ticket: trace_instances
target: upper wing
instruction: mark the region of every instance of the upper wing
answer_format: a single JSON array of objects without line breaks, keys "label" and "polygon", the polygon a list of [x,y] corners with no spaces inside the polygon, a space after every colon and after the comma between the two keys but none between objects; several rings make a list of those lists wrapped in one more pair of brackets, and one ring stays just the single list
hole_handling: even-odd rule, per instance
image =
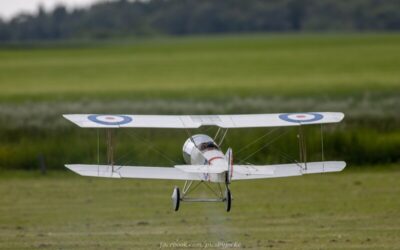
[{"label": "upper wing", "polygon": [[162,167],[145,167],[121,166],[99,165],[75,164],[65,165],[69,169],[83,176],[103,177],[116,178],[132,178],[155,179],[185,180],[202,180],[204,179],[202,174],[184,172],[176,168]]},{"label": "upper wing", "polygon": [[90,128],[121,128],[125,127],[136,128],[198,128],[205,125],[212,125],[224,128],[238,128],[261,127],[270,127],[293,126],[312,124],[335,123],[339,122],[344,118],[344,114],[339,112],[311,112],[307,113],[293,113],[271,114],[254,114],[232,115],[109,115],[87,114],[67,114],[62,116],[81,127]]},{"label": "upper wing", "polygon": [[233,165],[233,173],[232,180],[243,180],[254,179],[273,178],[282,177],[297,176],[305,174],[323,173],[330,172],[337,172],[342,171],[345,167],[347,163],[340,161],[328,161],[324,162],[309,162],[306,164],[302,163],[294,164],[287,164],[267,165],[263,166],[247,165]]}]

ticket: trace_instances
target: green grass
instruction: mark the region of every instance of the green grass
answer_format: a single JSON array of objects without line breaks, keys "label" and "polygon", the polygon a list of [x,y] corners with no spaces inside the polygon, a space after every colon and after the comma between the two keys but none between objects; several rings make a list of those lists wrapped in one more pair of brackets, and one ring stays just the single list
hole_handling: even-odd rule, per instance
[{"label": "green grass", "polygon": [[[400,107],[400,34],[257,35],[175,38],[94,44],[64,44],[0,47],[0,249],[153,249],[165,244],[198,244],[239,243],[241,247],[257,249],[395,249],[400,245],[399,155],[400,139],[398,111]],[[350,167],[342,173],[233,183],[232,190],[235,199],[232,213],[225,213],[222,204],[184,204],[179,214],[172,212],[169,198],[174,185],[181,182],[165,181],[86,179],[64,171],[52,171],[46,176],[15,169],[38,169],[38,155],[43,154],[49,169],[61,168],[65,163],[96,162],[96,131],[80,129],[62,119],[62,113],[132,113],[188,114],[293,112],[298,111],[341,111],[347,114],[343,123],[326,127],[326,159],[348,159]],[[184,131],[160,130],[128,130],[120,135],[116,155],[120,163],[172,165],[148,148],[148,144],[129,136],[131,132],[146,140],[153,140],[153,144],[176,161],[181,162],[181,145],[187,136]],[[232,146],[235,152],[267,130],[231,130],[223,147]],[[319,127],[309,133],[309,159],[319,160]],[[295,134],[288,134],[289,138],[280,141],[275,148],[297,158]],[[270,163],[282,160],[278,153],[267,148],[255,155],[251,162]],[[246,156],[248,151],[236,156],[237,161]],[[354,163],[374,165],[354,168]],[[204,128],[200,131],[213,134],[215,130]],[[263,146],[257,143],[251,151]],[[389,166],[380,163],[394,163]]]},{"label": "green grass", "polygon": [[233,207],[231,213],[226,213],[222,204],[194,204],[184,203],[178,213],[172,211],[170,200],[173,186],[182,182],[166,181],[114,180],[79,177],[71,173],[53,172],[46,176],[40,176],[31,172],[3,172],[0,176],[1,215],[0,220],[0,249],[151,249],[158,248],[160,243],[199,244],[225,242],[238,242],[242,247],[260,249],[397,249],[400,244],[400,224],[399,209],[400,205],[399,166],[394,165],[383,170],[347,169],[341,173],[256,181],[234,182],[231,187],[234,196]]},{"label": "green grass", "polygon": [[[65,162],[92,162],[94,158],[92,150],[94,137],[90,137],[63,119],[62,114],[69,113],[190,114],[300,112],[311,111],[337,111],[346,113],[345,121],[329,130],[338,129],[329,139],[333,144],[326,144],[335,159],[344,159],[356,164],[391,163],[400,161],[398,150],[400,146],[399,134],[400,118],[397,113],[400,108],[400,44],[400,34],[327,34],[271,35],[253,34],[255,35],[176,38],[90,44],[55,44],[51,46],[37,45],[25,47],[0,47],[0,169],[37,169],[38,155],[44,155],[49,168],[61,168]],[[146,132],[146,138],[180,162],[180,149],[186,136],[185,130],[174,139],[165,130],[154,134]],[[156,159],[155,164],[167,164],[149,155],[150,151],[142,152],[143,143],[128,139],[122,146],[122,153],[131,151],[133,165],[149,158]],[[235,150],[248,142],[244,137],[248,131],[229,132],[228,137]],[[273,162],[280,159],[269,157],[275,153],[266,151],[255,157],[257,163]],[[298,145],[295,140],[288,149],[292,151]],[[263,130],[251,138],[263,135]],[[310,144],[320,143],[315,140],[310,140]]]},{"label": "green grass", "polygon": [[0,98],[6,100],[90,98],[99,97],[110,99],[154,97],[163,98],[193,98],[239,96],[313,95],[320,96],[360,95],[370,92],[400,92],[400,72],[398,68],[400,61],[400,34],[376,34],[342,35],[329,35],[288,35],[284,36],[272,35],[228,36],[212,38],[176,38],[125,43],[106,44],[94,46],[56,47],[48,48],[38,47],[29,49],[4,47],[0,52]]}]

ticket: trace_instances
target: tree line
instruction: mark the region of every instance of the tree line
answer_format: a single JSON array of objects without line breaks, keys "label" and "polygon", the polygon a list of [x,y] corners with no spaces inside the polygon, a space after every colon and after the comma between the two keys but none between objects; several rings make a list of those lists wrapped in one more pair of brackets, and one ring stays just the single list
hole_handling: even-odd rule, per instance
[{"label": "tree line", "polygon": [[400,30],[400,0],[244,0],[155,0],[137,1],[120,0],[116,1],[100,2],[89,7],[69,10],[65,6],[61,5],[50,11],[45,11],[43,7],[39,7],[36,14],[20,14],[8,21],[0,20],[0,41],[58,40],[63,39],[101,39],[117,37],[127,37],[161,35],[174,35],[255,32],[332,31],[393,31]]}]

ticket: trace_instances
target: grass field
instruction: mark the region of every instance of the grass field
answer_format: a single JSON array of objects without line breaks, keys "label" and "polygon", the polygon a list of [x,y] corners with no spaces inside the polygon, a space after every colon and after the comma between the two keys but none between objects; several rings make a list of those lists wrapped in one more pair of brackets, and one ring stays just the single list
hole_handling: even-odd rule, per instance
[{"label": "grass field", "polygon": [[[340,156],[353,163],[362,164],[398,162],[399,158],[398,149],[400,145],[400,119],[398,112],[400,105],[400,56],[400,34],[390,34],[260,35],[175,38],[89,44],[61,44],[0,47],[0,137],[0,168],[15,169],[37,168],[38,155],[44,155],[50,168],[61,168],[64,162],[92,161],[93,157],[87,157],[88,144],[81,137],[94,141],[95,137],[89,137],[61,118],[63,113],[129,113],[190,114],[298,112],[311,111],[338,111],[347,113],[345,121],[338,129],[332,141],[336,146],[331,148],[334,156]],[[179,149],[185,138],[164,146],[169,154],[180,158]],[[239,136],[229,140],[240,146],[246,142]],[[164,137],[159,134],[146,139],[164,141],[169,137]],[[123,153],[131,149],[132,143],[124,143]],[[144,153],[133,149],[133,158]],[[269,159],[260,157],[259,162],[265,162]]]},{"label": "grass field", "polygon": [[400,73],[398,69],[400,62],[400,34],[383,34],[347,35],[329,34],[327,35],[265,35],[186,38],[122,43],[100,44],[96,46],[64,46],[20,48],[8,48],[0,49],[0,83],[1,89],[0,98],[4,100],[34,98],[50,99],[81,98],[100,96],[107,99],[120,98],[166,97],[193,98],[239,96],[311,95],[324,96],[350,95],[361,96],[368,92],[386,92],[400,91]]},{"label": "grass field", "polygon": [[47,176],[41,176],[28,172],[11,172],[0,175],[1,214],[0,219],[0,249],[154,249],[163,246],[189,246],[199,246],[235,243],[242,248],[266,249],[398,249],[400,242],[400,187],[398,183],[400,172],[398,167],[392,166],[382,170],[346,170],[342,173],[233,183],[231,187],[234,196],[233,207],[231,213],[226,213],[222,204],[194,204],[184,203],[178,213],[173,212],[170,201],[173,186],[180,183],[171,181],[114,180],[79,177],[71,173],[54,172]]},{"label": "grass field", "polygon": [[[400,186],[398,182],[400,175],[400,117],[398,111],[400,107],[400,34],[336,34],[256,35],[176,38],[98,43],[34,44],[27,46],[0,45],[0,249],[149,249],[178,246],[211,247],[235,246],[258,249],[400,249]],[[232,213],[226,213],[222,204],[184,204],[179,214],[171,211],[170,197],[175,181],[114,180],[82,178],[64,170],[64,163],[96,163],[97,131],[80,129],[62,119],[63,113],[197,114],[294,112],[298,111],[340,111],[347,115],[341,124],[325,127],[326,159],[347,160],[348,166],[343,173],[234,183],[231,188],[235,199]],[[117,164],[174,165],[153,151],[146,141],[150,140],[157,149],[182,164],[181,147],[188,134],[182,131],[138,130],[118,131]],[[298,158],[296,131],[292,131],[272,148],[266,148],[248,160],[253,163],[274,163],[282,160],[279,151],[288,152],[294,159]],[[222,149],[232,145],[234,152],[268,132],[264,130],[230,130]],[[308,132],[309,159],[320,160],[320,127]],[[268,137],[234,158],[238,161],[273,139]],[[26,169],[38,169],[40,156],[44,157],[49,173],[45,177]],[[215,130],[206,127],[197,132],[214,134]],[[101,149],[104,153],[104,131],[100,131]]]}]

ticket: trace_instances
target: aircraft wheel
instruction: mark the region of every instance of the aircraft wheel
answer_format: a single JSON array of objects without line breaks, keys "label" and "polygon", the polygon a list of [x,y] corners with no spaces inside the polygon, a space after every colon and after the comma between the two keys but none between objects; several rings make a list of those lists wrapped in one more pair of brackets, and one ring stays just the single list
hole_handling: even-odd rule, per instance
[{"label": "aircraft wheel", "polygon": [[178,211],[179,210],[180,202],[180,191],[178,187],[175,187],[172,194],[172,204],[174,211]]},{"label": "aircraft wheel", "polygon": [[231,204],[232,200],[231,193],[229,189],[230,188],[226,188],[225,193],[225,207],[227,212],[229,212],[231,208]]}]

